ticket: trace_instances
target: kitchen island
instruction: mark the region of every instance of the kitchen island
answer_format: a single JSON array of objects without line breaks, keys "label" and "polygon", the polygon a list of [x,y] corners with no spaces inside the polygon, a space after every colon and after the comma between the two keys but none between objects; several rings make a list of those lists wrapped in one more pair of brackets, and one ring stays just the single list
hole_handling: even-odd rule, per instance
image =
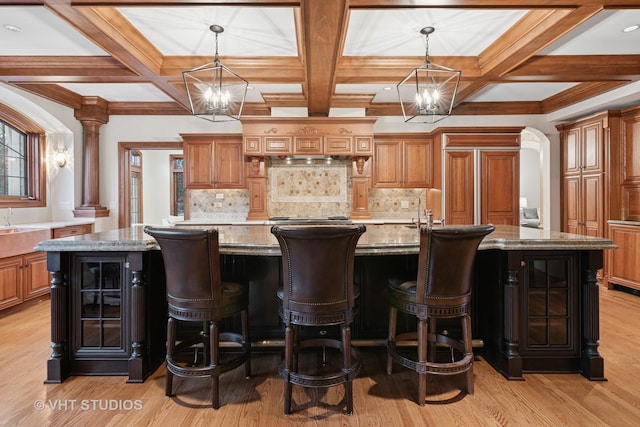
[{"label": "kitchen island", "polygon": [[[521,227],[498,226],[480,244],[475,270],[473,308],[473,332],[479,354],[508,379],[522,379],[525,372],[576,372],[592,380],[604,380],[604,361],[598,351],[599,327],[599,301],[596,273],[602,266],[603,250],[616,247],[609,240]],[[51,316],[52,354],[48,361],[47,382],[60,382],[72,375],[127,375],[129,382],[141,382],[164,361],[166,313],[164,273],[161,253],[154,240],[143,232],[142,226],[123,229],[41,242],[36,249],[47,252],[47,265],[51,275]],[[356,251],[355,278],[361,289],[358,315],[353,324],[354,343],[362,346],[385,347],[388,316],[386,281],[391,277],[409,278],[416,273],[419,234],[414,226],[403,224],[367,224],[367,232],[361,237]],[[215,226],[219,230],[222,274],[226,278],[250,283],[250,304],[251,340],[255,349],[277,347],[282,344],[282,333],[275,294],[281,282],[279,245],[270,232],[270,224]],[[415,320],[407,317],[399,320],[399,328],[410,328]]]}]

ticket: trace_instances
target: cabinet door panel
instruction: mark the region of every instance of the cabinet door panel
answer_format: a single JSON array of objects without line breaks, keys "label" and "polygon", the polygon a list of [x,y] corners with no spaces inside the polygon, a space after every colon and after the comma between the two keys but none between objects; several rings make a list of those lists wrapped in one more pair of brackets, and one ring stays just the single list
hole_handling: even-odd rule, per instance
[{"label": "cabinet door panel", "polygon": [[216,141],[214,145],[215,155],[214,154],[215,180],[215,188],[244,188],[245,184],[245,175],[242,148],[242,143],[239,141]]},{"label": "cabinet door panel", "polygon": [[481,202],[481,215],[480,222],[485,223],[513,225],[518,225],[519,219],[518,211],[519,191],[519,151],[481,151],[481,169],[482,181],[480,198]]},{"label": "cabinet door panel", "polygon": [[432,166],[433,162],[432,155],[432,141],[405,141],[404,152],[404,187],[433,187],[433,170]]},{"label": "cabinet door panel", "polygon": [[322,154],[322,145],[323,141],[321,136],[307,136],[303,137],[295,137],[294,142],[294,154],[300,154],[317,155]]},{"label": "cabinet door panel", "polygon": [[583,127],[582,142],[582,172],[598,172],[602,170],[602,158],[603,154],[602,145],[602,128],[601,121],[593,124]]},{"label": "cabinet door panel", "polygon": [[0,260],[0,310],[18,304],[22,302],[22,269],[23,265],[22,256],[12,257]]},{"label": "cabinet door panel", "polygon": [[47,269],[47,264],[46,253],[40,252],[29,254],[24,256],[25,263],[24,290],[24,300],[25,300],[49,293],[50,285],[50,275]]},{"label": "cabinet door panel", "polygon": [[372,154],[373,150],[373,145],[372,138],[367,136],[355,136],[355,154],[365,155],[366,154]]},{"label": "cabinet door panel", "polygon": [[213,188],[212,149],[212,141],[194,142],[185,142],[183,145],[185,164],[185,188],[202,189]]},{"label": "cabinet door panel", "polygon": [[563,145],[564,151],[564,173],[579,173],[581,164],[580,157],[580,150],[579,146],[580,140],[580,134],[579,129],[573,129],[567,132],[565,144]]},{"label": "cabinet door panel", "polygon": [[615,224],[610,226],[610,233],[609,238],[619,247],[615,251],[611,251],[610,257],[611,261],[610,278],[611,282],[634,288],[640,290],[640,263],[637,262],[640,257],[640,227],[634,226],[619,225]]},{"label": "cabinet door panel", "polygon": [[258,155],[263,154],[261,143],[261,137],[248,136],[244,138],[244,153],[251,155]]},{"label": "cabinet door panel", "polygon": [[583,176],[583,209],[582,224],[584,228],[583,233],[590,236],[599,237],[603,235],[602,231],[603,227],[602,220],[602,208],[603,202],[602,197],[603,193],[602,186],[602,178],[600,174],[596,175]]},{"label": "cabinet door panel", "polygon": [[265,148],[264,151],[266,155],[289,155],[293,152],[292,142],[292,137],[286,136],[265,136],[264,139]]},{"label": "cabinet door panel", "polygon": [[334,155],[347,155],[352,154],[352,137],[348,136],[326,136],[324,142],[324,150],[325,154]]},{"label": "cabinet door panel", "polygon": [[473,151],[447,151],[445,155],[446,169],[446,182],[445,196],[446,208],[445,219],[448,224],[473,224],[475,215],[474,204],[474,190],[475,186],[474,171],[474,155]]},{"label": "cabinet door panel", "polygon": [[392,188],[401,186],[401,175],[402,162],[401,143],[397,141],[393,142],[376,142],[375,147],[374,168],[373,172],[374,178],[374,186],[384,188]]},{"label": "cabinet door panel", "polygon": [[580,187],[581,177],[577,176],[569,177],[564,179],[564,187],[563,206],[564,218],[563,231],[574,234],[579,233],[580,227]]}]

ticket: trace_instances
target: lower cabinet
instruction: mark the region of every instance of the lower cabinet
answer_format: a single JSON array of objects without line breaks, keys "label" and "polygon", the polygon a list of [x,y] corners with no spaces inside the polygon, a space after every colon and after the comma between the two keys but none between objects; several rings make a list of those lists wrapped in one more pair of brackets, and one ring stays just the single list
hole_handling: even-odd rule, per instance
[{"label": "lower cabinet", "polygon": [[[45,252],[30,252],[4,258],[0,258],[0,311],[19,305],[24,302],[49,294],[50,288],[50,275],[47,269],[47,256]],[[51,238],[57,238],[91,233],[93,229],[93,224],[79,224],[55,228],[51,230]]]},{"label": "lower cabinet", "polygon": [[640,225],[636,222],[629,222],[625,223],[609,223],[609,237],[619,248],[609,251],[608,266],[608,286],[620,285],[634,289],[640,290],[640,265],[638,261],[640,258]]},{"label": "lower cabinet", "polygon": [[26,254],[0,259],[0,310],[8,308],[22,303],[26,301],[49,293],[49,275],[46,266],[46,253],[40,252]]}]

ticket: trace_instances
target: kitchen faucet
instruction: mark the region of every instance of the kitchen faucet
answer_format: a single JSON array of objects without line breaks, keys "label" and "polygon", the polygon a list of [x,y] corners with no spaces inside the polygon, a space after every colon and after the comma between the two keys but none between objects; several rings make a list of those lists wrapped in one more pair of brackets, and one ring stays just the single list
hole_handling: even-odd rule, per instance
[{"label": "kitchen faucet", "polygon": [[4,226],[8,227],[8,226],[12,225],[10,223],[10,218],[13,213],[12,209],[10,206],[7,210],[7,212],[4,218]]}]

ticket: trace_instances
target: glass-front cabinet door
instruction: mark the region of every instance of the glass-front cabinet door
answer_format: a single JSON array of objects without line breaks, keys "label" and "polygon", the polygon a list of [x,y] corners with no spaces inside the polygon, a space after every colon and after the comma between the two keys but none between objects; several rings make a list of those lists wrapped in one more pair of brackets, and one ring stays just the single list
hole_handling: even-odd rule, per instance
[{"label": "glass-front cabinet door", "polygon": [[124,319],[127,305],[127,297],[125,281],[125,270],[126,256],[106,254],[98,256],[92,255],[88,256],[76,255],[72,261],[73,277],[80,282],[72,287],[73,296],[71,300],[73,306],[71,312],[73,324],[77,326],[71,340],[71,357],[75,359],[91,358],[93,354],[99,352],[101,356],[109,355],[115,358],[124,356],[129,354],[127,332]]},{"label": "glass-front cabinet door", "polygon": [[578,325],[574,324],[580,319],[579,313],[578,294],[576,287],[570,285],[574,282],[575,266],[575,258],[574,254],[560,255],[546,255],[539,257],[526,255],[522,263],[524,271],[522,285],[523,294],[522,337],[520,352],[522,356],[542,351],[547,355],[556,351],[560,354],[574,353],[578,356],[579,348]]}]

